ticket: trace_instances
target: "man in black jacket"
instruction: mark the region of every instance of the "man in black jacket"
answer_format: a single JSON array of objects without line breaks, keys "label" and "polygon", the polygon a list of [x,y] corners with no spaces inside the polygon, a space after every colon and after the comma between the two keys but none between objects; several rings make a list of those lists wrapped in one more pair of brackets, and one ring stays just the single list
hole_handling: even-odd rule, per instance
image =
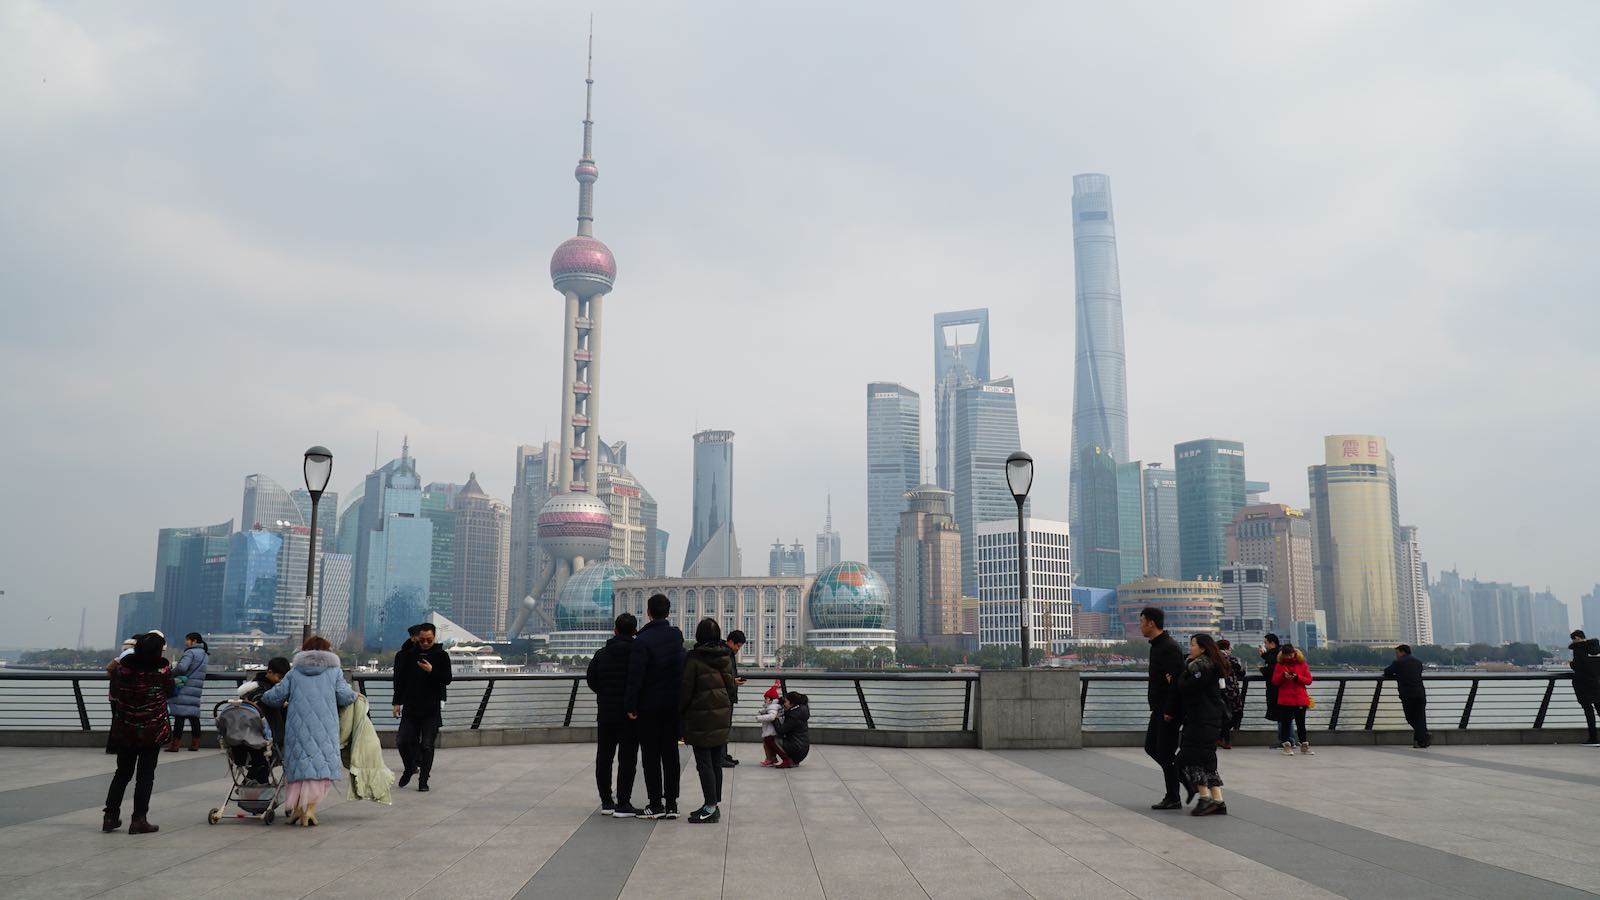
[{"label": "man in black jacket", "polygon": [[636,723],[645,783],[649,802],[641,818],[676,818],[680,771],[677,743],[680,730],[678,708],[685,655],[682,631],[668,621],[671,609],[671,602],[664,594],[653,594],[646,603],[650,621],[638,632],[631,648],[623,708],[628,719]]},{"label": "man in black jacket", "polygon": [[1402,643],[1395,648],[1395,660],[1388,665],[1383,672],[1383,678],[1395,678],[1406,721],[1413,728],[1414,740],[1413,747],[1426,748],[1431,745],[1431,736],[1426,727],[1426,692],[1423,677],[1425,666],[1421,661],[1412,655],[1412,647]]},{"label": "man in black jacket", "polygon": [[409,651],[402,649],[395,657],[393,712],[400,720],[396,741],[403,765],[403,772],[397,787],[406,787],[414,774],[418,776],[418,791],[428,791],[438,732],[442,723],[442,700],[445,687],[452,679],[449,655],[436,644],[436,633],[433,623],[421,623],[413,640],[413,648]]},{"label": "man in black jacket", "polygon": [[[631,613],[621,613],[615,620],[614,635],[594,656],[588,665],[586,683],[596,696],[597,749],[596,762],[596,779],[601,801],[602,814],[623,818],[635,817],[640,813],[630,802],[637,768],[638,744],[636,724],[628,718],[623,708],[628,676],[628,670],[637,621]],[[611,775],[613,756],[618,761],[615,800],[611,788]]]},{"label": "man in black jacket", "polygon": [[1185,654],[1178,644],[1164,629],[1164,611],[1156,607],[1147,607],[1139,613],[1140,630],[1151,646],[1147,697],[1150,713],[1144,750],[1162,769],[1165,793],[1161,801],[1152,805],[1153,809],[1181,809],[1183,804],[1178,793],[1180,778],[1174,759],[1177,749],[1181,723],[1173,711],[1177,709],[1175,683],[1183,675]]},{"label": "man in black jacket", "polygon": [[[731,704],[738,704],[738,686],[745,684],[745,678],[738,676],[738,656],[747,641],[747,636],[742,630],[734,629],[728,633],[725,642],[731,654],[733,672],[735,685],[729,692]],[[739,765],[739,760],[731,756],[725,744],[721,765],[725,768],[730,768]]]},{"label": "man in black jacket", "polygon": [[1600,709],[1600,639],[1589,639],[1581,629],[1570,633],[1572,643],[1568,646],[1572,653],[1571,667],[1573,671],[1572,683],[1575,696],[1585,713],[1587,728],[1587,738],[1583,745],[1589,747],[1600,747],[1600,737],[1596,725],[1597,713]]}]

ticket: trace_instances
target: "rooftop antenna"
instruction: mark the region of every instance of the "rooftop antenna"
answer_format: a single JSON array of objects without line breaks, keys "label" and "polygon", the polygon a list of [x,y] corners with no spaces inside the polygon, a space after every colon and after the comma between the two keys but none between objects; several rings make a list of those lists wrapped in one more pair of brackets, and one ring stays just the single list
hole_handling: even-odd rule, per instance
[{"label": "rooftop antenna", "polygon": [[825,531],[830,534],[832,533],[831,502],[831,492],[827,494],[826,508]]},{"label": "rooftop antenna", "polygon": [[375,431],[375,437],[374,456],[372,469],[375,473],[379,467],[381,442],[381,431]]},{"label": "rooftop antenna", "polygon": [[77,649],[81,651],[85,649],[86,643],[85,629],[86,625],[86,607],[83,607],[80,615],[80,626],[77,641]]}]

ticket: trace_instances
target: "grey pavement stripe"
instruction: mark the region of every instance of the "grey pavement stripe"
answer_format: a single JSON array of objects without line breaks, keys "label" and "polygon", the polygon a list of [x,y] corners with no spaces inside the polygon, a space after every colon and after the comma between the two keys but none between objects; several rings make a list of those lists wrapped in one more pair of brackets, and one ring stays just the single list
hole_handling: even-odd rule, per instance
[{"label": "grey pavement stripe", "polygon": [[532,898],[562,898],[566,900],[616,900],[621,894],[656,824],[654,820],[632,819],[614,819],[596,813],[575,831],[515,896],[514,900],[528,900]]},{"label": "grey pavement stripe", "polygon": [[[108,773],[0,792],[0,828],[32,822],[88,808],[103,808],[112,773]],[[163,753],[155,772],[153,798],[165,791],[219,780],[228,781],[227,763],[219,753],[204,750],[204,755],[174,758]],[[125,812],[131,807],[134,784],[130,782],[123,803]]]},{"label": "grey pavement stripe", "polygon": [[1401,896],[1415,898],[1592,897],[1584,891],[1346,824],[1226,788],[1229,816],[1197,819],[1184,812],[1150,810],[1148,805],[1160,796],[1160,775],[1153,763],[1142,767],[1095,751],[999,751],[996,755],[1332,892],[1351,897]]},{"label": "grey pavement stripe", "polygon": [[[1424,750],[1379,746],[1372,749],[1409,756],[1419,754],[1430,755],[1437,760],[1472,767],[1491,769],[1508,773],[1596,786],[1600,786],[1600,776],[1585,775],[1480,759],[1449,752],[1436,752],[1440,746],[1435,744],[1433,748]],[[1596,754],[1594,762],[1600,763],[1600,752],[1587,748]]]}]

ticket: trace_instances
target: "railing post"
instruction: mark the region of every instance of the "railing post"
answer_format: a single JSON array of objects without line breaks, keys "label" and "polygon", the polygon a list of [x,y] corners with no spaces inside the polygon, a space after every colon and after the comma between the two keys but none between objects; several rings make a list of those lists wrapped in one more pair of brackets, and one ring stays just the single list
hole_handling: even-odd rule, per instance
[{"label": "railing post", "polygon": [[471,730],[479,730],[482,721],[486,711],[494,687],[496,683],[496,679],[491,679],[486,683],[486,688],[482,697],[471,726]]},{"label": "railing post", "polygon": [[1474,678],[1459,722],[1458,729],[1462,730],[1467,729],[1479,687],[1479,679]]},{"label": "railing post", "polygon": [[1370,731],[1374,729],[1376,715],[1379,705],[1383,680],[1379,679],[1375,684],[1375,686],[1364,729]]},{"label": "railing post", "polygon": [[1087,695],[1089,687],[1089,680],[1080,677],[1080,710],[1086,709]]},{"label": "railing post", "polygon": [[854,679],[854,684],[864,719],[869,730],[875,730],[875,726],[861,683],[861,679]]},{"label": "railing post", "polygon": [[963,731],[970,730],[971,726],[971,707],[974,681],[970,679],[964,681],[965,687],[963,708],[962,727]]},{"label": "railing post", "polygon": [[1339,678],[1338,687],[1328,726],[1328,731],[1335,731],[1337,728],[1348,682],[1345,678]]},{"label": "railing post", "polygon": [[570,727],[574,711],[580,680],[578,677],[574,677],[565,716],[563,723],[563,727]]},{"label": "railing post", "polygon": [[81,730],[87,732],[91,730],[90,723],[81,687],[80,681],[74,677],[72,684],[81,726]]},{"label": "railing post", "polygon": [[1543,697],[1533,727],[1536,731],[1543,728],[1544,723],[1555,687],[1556,678],[1552,675],[1547,683],[1547,687]]}]

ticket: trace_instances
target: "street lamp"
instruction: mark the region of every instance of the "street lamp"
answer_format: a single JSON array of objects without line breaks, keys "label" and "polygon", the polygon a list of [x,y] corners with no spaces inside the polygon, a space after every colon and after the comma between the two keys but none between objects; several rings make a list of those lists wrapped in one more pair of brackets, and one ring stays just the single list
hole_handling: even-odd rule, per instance
[{"label": "street lamp", "polygon": [[1033,458],[1025,452],[1018,450],[1010,455],[1006,461],[1006,480],[1017,506],[1017,544],[1021,655],[1022,668],[1030,667],[1029,627],[1030,623],[1027,574],[1027,549],[1024,520],[1024,506],[1033,478]]},{"label": "street lamp", "polygon": [[318,504],[331,478],[332,454],[328,449],[319,445],[305,450],[303,466],[304,481],[312,503],[305,596],[305,615],[302,632],[302,646],[311,634],[311,619],[313,604],[314,578],[316,559]]}]

